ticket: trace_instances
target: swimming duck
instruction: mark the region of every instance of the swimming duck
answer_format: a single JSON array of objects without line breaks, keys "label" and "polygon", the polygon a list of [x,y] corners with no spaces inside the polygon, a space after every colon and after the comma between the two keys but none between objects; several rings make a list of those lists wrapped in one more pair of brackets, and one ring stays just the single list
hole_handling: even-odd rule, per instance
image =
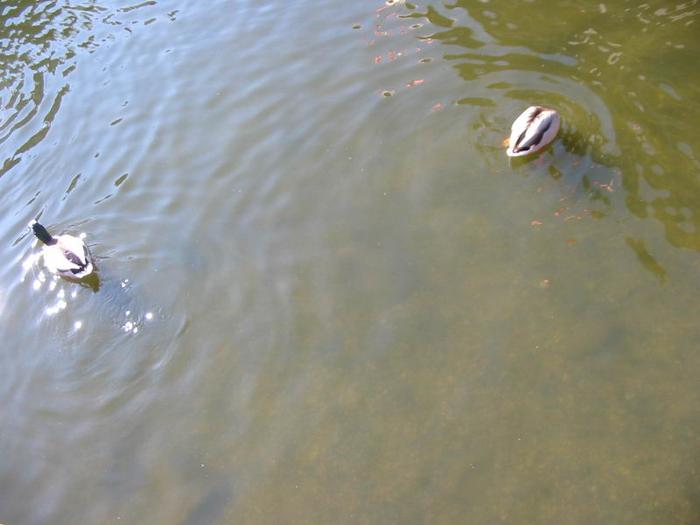
[{"label": "swimming duck", "polygon": [[76,279],[80,279],[92,273],[93,267],[91,255],[82,239],[67,234],[52,236],[43,225],[34,220],[30,225],[35,235],[44,245],[42,250],[45,266],[53,273]]},{"label": "swimming duck", "polygon": [[510,137],[507,141],[508,145],[506,152],[509,157],[517,157],[532,154],[542,149],[554,140],[560,127],[560,117],[555,110],[539,106],[530,106],[512,124]]}]

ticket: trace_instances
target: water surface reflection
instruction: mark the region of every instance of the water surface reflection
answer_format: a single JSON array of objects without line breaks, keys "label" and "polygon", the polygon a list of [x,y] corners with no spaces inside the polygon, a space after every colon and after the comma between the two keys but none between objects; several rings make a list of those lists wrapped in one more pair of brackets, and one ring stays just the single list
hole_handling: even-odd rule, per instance
[{"label": "water surface reflection", "polygon": [[[282,0],[15,2],[3,6],[2,161],[0,239],[0,311],[3,424],[0,433],[0,520],[4,523],[596,523],[693,523],[699,517],[695,435],[700,432],[697,303],[697,163],[691,133],[696,115],[696,1],[678,6],[586,3]],[[85,232],[100,273],[86,287],[50,277],[30,261],[36,250],[25,224],[37,215],[55,231]],[[532,159],[509,162],[501,146],[514,115],[536,102],[558,106],[566,124],[552,147]]]}]

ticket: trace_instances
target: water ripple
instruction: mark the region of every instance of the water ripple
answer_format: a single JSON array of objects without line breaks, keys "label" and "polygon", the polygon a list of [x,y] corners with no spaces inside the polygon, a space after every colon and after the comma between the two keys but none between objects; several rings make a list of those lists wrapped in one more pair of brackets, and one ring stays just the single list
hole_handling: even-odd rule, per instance
[{"label": "water ripple", "polygon": [[135,21],[133,15],[125,16],[131,11],[154,6],[156,1],[116,8],[107,8],[94,1],[82,4],[58,3],[46,0],[32,3],[19,1],[5,2],[0,16],[3,22],[0,26],[0,72],[2,76],[0,106],[0,144],[5,144],[6,157],[2,160],[1,177],[18,164],[22,158],[48,135],[64,96],[71,90],[68,78],[78,65],[81,53],[92,53],[101,46],[114,42],[118,36],[117,29]]},{"label": "water ripple", "polygon": [[[24,2],[2,7],[8,26],[0,31],[9,81],[0,88],[0,130],[6,174],[0,180],[2,259],[0,270],[0,328],[8,341],[0,353],[0,398],[7,417],[0,435],[6,472],[0,495],[8,523],[167,523],[203,519],[309,522],[309,507],[333,522],[339,507],[363,521],[374,509],[399,509],[400,522],[425,513],[414,494],[438,494],[441,509],[464,510],[453,491],[467,481],[494,489],[477,522],[493,522],[493,508],[519,509],[510,491],[532,486],[529,464],[521,462],[512,433],[530,436],[529,449],[549,458],[550,445],[575,449],[561,456],[578,467],[580,445],[601,456],[595,470],[612,475],[635,462],[605,456],[614,437],[591,445],[588,432],[553,436],[541,421],[566,415],[583,428],[612,405],[623,435],[658,409],[657,428],[668,428],[663,403],[634,401],[666,369],[678,421],[694,412],[694,290],[681,248],[697,249],[699,153],[692,139],[698,89],[681,78],[692,78],[696,1],[681,7],[589,3],[543,5],[506,0],[482,2],[215,0],[208,2]],[[46,275],[26,223],[37,215],[55,231],[85,232],[99,272],[81,285]],[[557,106],[565,122],[557,142],[535,159],[509,162],[501,145],[514,116],[533,101]],[[651,475],[637,479],[639,500],[659,491]],[[556,472],[538,486],[544,494],[571,476]],[[561,505],[560,516],[584,516],[587,509]],[[514,452],[500,468],[492,460],[505,450]],[[505,494],[488,479],[511,479]],[[26,493],[41,504],[27,507]],[[601,493],[619,485],[601,483]]]},{"label": "water ripple", "polygon": [[[555,12],[545,15],[545,10],[530,9],[527,24],[518,19],[519,9],[508,9],[509,1],[491,2],[484,6],[458,1],[442,8],[426,2],[404,6],[402,17],[428,21],[436,30],[423,36],[441,42],[445,49],[442,58],[451,61],[461,77],[468,83],[470,93],[458,102],[466,106],[492,108],[494,127],[505,128],[508,118],[530,103],[552,104],[563,112],[565,141],[570,152],[592,155],[595,162],[621,174],[625,197],[623,201],[631,212],[641,217],[652,216],[664,225],[668,242],[678,247],[700,250],[700,214],[695,212],[700,202],[700,184],[697,167],[687,155],[676,155],[672,137],[680,137],[695,133],[688,126],[687,112],[698,113],[697,88],[683,80],[683,70],[690,62],[691,33],[700,13],[696,2],[660,7],[644,4],[627,8],[601,3],[594,6],[580,5],[576,23]],[[644,35],[653,27],[659,39],[649,39]],[[516,99],[522,104],[514,105],[501,97]],[[487,142],[496,142],[496,134],[488,134]],[[641,196],[638,188],[655,188]],[[538,26],[547,31],[531,31]],[[645,179],[648,184],[642,185],[638,178]],[[684,65],[674,69],[671,63]]]}]

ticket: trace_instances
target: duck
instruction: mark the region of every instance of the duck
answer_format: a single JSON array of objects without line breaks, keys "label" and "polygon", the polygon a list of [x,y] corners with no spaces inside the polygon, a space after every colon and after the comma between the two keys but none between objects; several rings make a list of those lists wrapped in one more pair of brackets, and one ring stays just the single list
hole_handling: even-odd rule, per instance
[{"label": "duck", "polygon": [[36,221],[31,221],[30,226],[35,236],[43,243],[42,252],[45,266],[50,272],[75,279],[81,279],[91,274],[94,270],[94,266],[90,252],[81,238],[66,234],[52,236],[45,227]]},{"label": "duck", "polygon": [[539,151],[552,142],[558,133],[560,126],[560,117],[556,110],[540,106],[530,106],[512,123],[510,138],[506,140],[508,148],[506,152],[509,157],[517,157],[529,155]]}]

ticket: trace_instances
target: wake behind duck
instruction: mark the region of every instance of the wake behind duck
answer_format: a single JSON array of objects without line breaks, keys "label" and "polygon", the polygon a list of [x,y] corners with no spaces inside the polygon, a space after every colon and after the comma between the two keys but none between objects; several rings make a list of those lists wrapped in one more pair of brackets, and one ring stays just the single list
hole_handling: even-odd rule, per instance
[{"label": "wake behind duck", "polygon": [[[97,271],[94,258],[83,239],[85,235],[78,237],[69,234],[51,235],[45,226],[33,220],[28,226],[43,245],[41,252],[29,257],[23,264],[26,274],[41,258],[46,269],[53,276],[53,280],[47,278],[43,271],[39,273],[33,284],[34,290],[39,290],[46,282],[49,293],[56,290],[55,303],[46,307],[47,315],[52,316],[67,308],[70,300],[78,298],[79,288],[70,290],[60,285],[60,277],[100,294],[100,299],[97,303],[100,307],[94,312],[98,317],[104,316],[116,323],[123,331],[137,333],[140,326],[154,318],[154,314],[145,310],[131,293],[131,284],[129,278],[116,278]],[[82,320],[76,320],[74,326],[75,331],[82,327]]]}]

